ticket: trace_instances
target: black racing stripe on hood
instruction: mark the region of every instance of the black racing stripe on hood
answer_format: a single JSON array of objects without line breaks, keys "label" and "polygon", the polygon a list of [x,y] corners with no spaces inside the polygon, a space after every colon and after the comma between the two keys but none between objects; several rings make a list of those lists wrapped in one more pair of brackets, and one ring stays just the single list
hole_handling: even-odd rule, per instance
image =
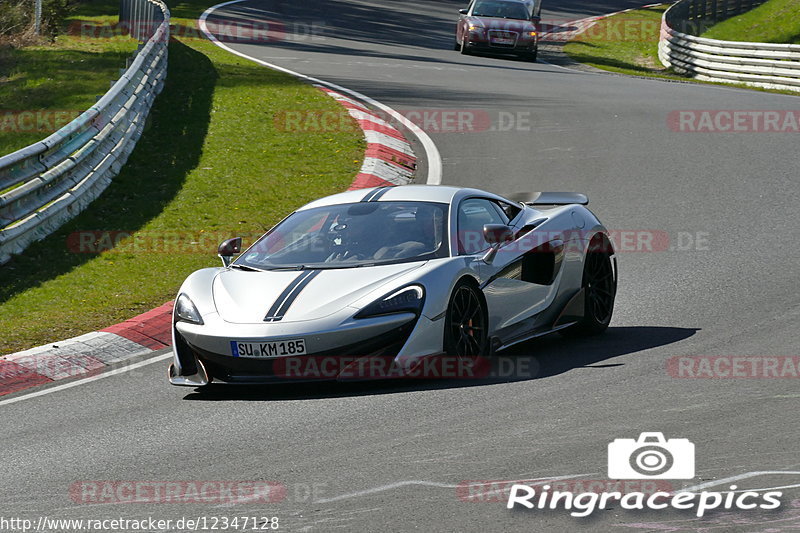
[{"label": "black racing stripe on hood", "polygon": [[375,197],[376,195],[380,194],[383,190],[389,188],[387,187],[379,187],[375,189],[374,189],[369,192],[362,198],[361,202],[367,202],[372,201]]},{"label": "black racing stripe on hood", "polygon": [[392,188],[391,186],[387,186],[378,190],[369,200],[369,202],[373,202],[377,201]]},{"label": "black racing stripe on hood", "polygon": [[265,316],[264,321],[269,322],[280,321],[285,315],[291,305],[300,293],[314,277],[320,273],[320,270],[309,270],[303,272],[288,285],[275,301]]}]

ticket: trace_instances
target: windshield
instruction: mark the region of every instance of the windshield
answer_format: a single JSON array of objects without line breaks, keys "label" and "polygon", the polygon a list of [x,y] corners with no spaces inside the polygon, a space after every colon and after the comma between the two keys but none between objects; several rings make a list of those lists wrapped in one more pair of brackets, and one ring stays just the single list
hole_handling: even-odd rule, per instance
[{"label": "windshield", "polygon": [[447,204],[416,202],[361,202],[314,208],[293,213],[260,239],[234,262],[234,266],[268,269],[341,268],[432,259],[449,256],[446,235]]},{"label": "windshield", "polygon": [[493,0],[488,1],[477,1],[471,15],[479,17],[488,17],[512,19],[529,20],[532,15],[528,7],[521,3]]}]

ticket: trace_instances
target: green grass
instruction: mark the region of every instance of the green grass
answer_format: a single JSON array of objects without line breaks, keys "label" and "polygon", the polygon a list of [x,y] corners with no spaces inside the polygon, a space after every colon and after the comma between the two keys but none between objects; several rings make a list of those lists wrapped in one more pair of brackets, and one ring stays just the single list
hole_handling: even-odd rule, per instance
[{"label": "green grass", "polygon": [[[586,32],[564,46],[564,52],[573,60],[604,70],[622,74],[652,77],[698,83],[730,86],[768,92],[797,95],[794,91],[766,89],[739,84],[718,83],[695,80],[689,76],[679,74],[663,66],[658,58],[658,47],[661,17],[670,4],[662,4],[654,7],[634,10],[609,17],[601,20]],[[797,2],[797,0],[785,0],[785,3]]]},{"label": "green grass", "polygon": [[564,46],[564,51],[574,60],[601,69],[625,74],[644,75],[655,75],[663,77],[677,77],[668,72],[658,59],[657,48],[661,18],[668,5],[663,5],[636,10],[612,16],[601,20],[586,32]]},{"label": "green grass", "polygon": [[760,6],[739,16],[733,17],[713,26],[701,36],[721,40],[778,43],[800,44],[800,2],[796,0],[770,0]]},{"label": "green grass", "polygon": [[[321,92],[290,77],[236,57],[201,39],[173,41],[169,51],[169,71],[166,86],[152,109],[150,123],[127,164],[106,191],[87,210],[45,240],[35,244],[0,268],[0,353],[7,353],[101,328],[136,315],[173,298],[182,280],[195,269],[220,264],[215,254],[219,239],[242,234],[248,241],[307,200],[346,189],[356,173],[363,157],[364,139],[357,128],[335,133],[286,133],[275,128],[273,115],[286,110],[315,110],[339,113],[341,107]],[[120,230],[146,236],[141,248],[133,238],[102,254],[76,253],[68,246],[70,235],[83,230]],[[175,11],[185,17],[196,17],[209,3],[181,4]],[[193,20],[178,20],[174,23],[193,25]]]},{"label": "green grass", "polygon": [[[54,44],[19,48],[0,48],[0,155],[4,155],[42,139],[58,129],[57,124],[64,125],[94,103],[97,96],[104,94],[110,86],[110,81],[119,77],[119,69],[136,48],[136,41],[127,37],[97,38],[66,33],[56,37]],[[92,17],[95,24],[109,24],[112,17]],[[36,123],[31,121],[32,115],[20,113],[34,113]]]}]

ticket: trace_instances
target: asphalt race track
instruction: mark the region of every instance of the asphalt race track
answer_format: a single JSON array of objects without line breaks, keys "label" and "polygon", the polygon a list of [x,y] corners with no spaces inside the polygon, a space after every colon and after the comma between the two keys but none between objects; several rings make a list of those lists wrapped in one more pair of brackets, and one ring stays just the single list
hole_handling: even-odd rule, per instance
[{"label": "asphalt race track", "polygon": [[[325,24],[323,37],[228,45],[245,54],[356,90],[398,110],[466,110],[491,119],[482,132],[427,131],[442,154],[444,184],[480,187],[502,193],[530,190],[580,191],[589,194],[591,207],[610,229],[667,236],[669,242],[653,251],[619,251],[620,282],[614,319],[607,335],[588,341],[564,341],[556,335],[520,345],[510,360],[530,371],[495,379],[311,385],[195,391],[167,385],[166,361],[11,404],[0,401],[3,419],[0,500],[4,516],[64,518],[278,516],[281,531],[800,531],[800,423],[797,378],[690,379],[669,373],[667,360],[680,356],[796,356],[799,313],[797,136],[789,133],[691,133],[671,130],[667,117],[679,110],[798,110],[799,98],[754,91],[581,72],[548,64],[493,57],[463,56],[451,49],[458,2],[405,1],[260,1],[233,4],[218,11],[209,20],[275,20]],[[634,438],[647,431],[690,440],[696,445],[696,479],[671,482],[673,488],[707,486],[711,489],[784,487],[781,510],[712,512],[700,520],[690,512],[621,510],[617,504],[579,519],[562,510],[507,510],[504,497],[472,502],[458,485],[467,480],[606,479],[607,444],[617,438]],[[275,481],[287,490],[281,502],[95,503],[69,492],[77,482],[96,481]],[[640,5],[632,1],[585,2],[549,0],[544,19],[577,19]]]}]

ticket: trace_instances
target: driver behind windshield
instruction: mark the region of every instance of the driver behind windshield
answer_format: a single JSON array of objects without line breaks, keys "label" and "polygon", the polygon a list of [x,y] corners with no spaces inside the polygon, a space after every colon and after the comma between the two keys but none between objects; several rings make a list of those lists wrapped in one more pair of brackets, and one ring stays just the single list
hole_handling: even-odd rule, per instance
[{"label": "driver behind windshield", "polygon": [[236,263],[255,268],[323,268],[327,265],[336,268],[408,260],[423,256],[439,257],[447,254],[447,249],[442,247],[446,209],[444,205],[407,202],[376,202],[326,206],[293,214],[257,242]]},{"label": "driver behind windshield", "polygon": [[513,2],[493,1],[477,2],[473,10],[473,16],[480,17],[487,17],[525,20],[531,18],[528,9],[524,5]]}]

